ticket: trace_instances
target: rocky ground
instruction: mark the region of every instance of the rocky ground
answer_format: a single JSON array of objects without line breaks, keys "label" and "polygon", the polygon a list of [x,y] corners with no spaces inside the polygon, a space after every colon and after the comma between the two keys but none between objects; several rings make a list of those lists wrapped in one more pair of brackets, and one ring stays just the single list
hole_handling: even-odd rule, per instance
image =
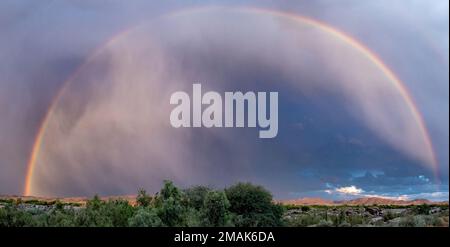
[{"label": "rocky ground", "polygon": [[368,226],[395,227],[425,227],[429,226],[442,227],[449,227],[449,212],[448,205],[429,205],[425,204],[423,205],[395,206],[391,205],[379,206],[372,205],[350,206],[296,206],[287,210],[284,216],[285,221],[291,226],[306,226],[310,227],[319,226],[360,227]]}]

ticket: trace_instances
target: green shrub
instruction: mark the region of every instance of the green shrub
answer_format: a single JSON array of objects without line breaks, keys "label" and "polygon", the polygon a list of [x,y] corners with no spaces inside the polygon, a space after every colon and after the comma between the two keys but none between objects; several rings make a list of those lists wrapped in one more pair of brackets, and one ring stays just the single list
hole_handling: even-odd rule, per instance
[{"label": "green shrub", "polygon": [[363,217],[365,216],[357,215],[352,215],[348,217],[347,216],[347,221],[352,225],[350,226],[362,225],[368,223],[366,222],[367,220]]},{"label": "green shrub", "polygon": [[397,217],[396,216],[396,215],[389,210],[387,210],[387,211],[383,216],[383,220],[386,222],[391,220]]},{"label": "green shrub", "polygon": [[14,202],[14,200],[13,199],[1,198],[0,199],[0,203],[9,204],[13,204]]},{"label": "green shrub", "polygon": [[431,206],[427,204],[421,204],[423,205],[418,205],[413,208],[413,211],[417,214],[428,215],[430,210],[431,210]]},{"label": "green shrub", "polygon": [[139,189],[138,194],[136,200],[137,205],[142,207],[146,207],[150,206],[151,202],[151,197],[147,195],[146,191],[143,189]]},{"label": "green shrub", "polygon": [[198,227],[205,226],[207,225],[205,221],[204,216],[200,211],[195,209],[195,208],[190,207],[189,209],[188,207],[185,213],[185,225],[188,227]]},{"label": "green shrub", "polygon": [[204,207],[204,202],[206,195],[212,190],[208,187],[204,186],[195,186],[190,188],[189,188],[184,191],[184,194],[186,198],[188,206],[197,209],[195,210],[199,210]]},{"label": "green shrub", "polygon": [[98,195],[95,195],[92,199],[87,201],[86,205],[86,209],[95,210],[99,210],[100,208],[104,203],[104,201],[102,201]]},{"label": "green shrub", "polygon": [[100,213],[110,218],[113,226],[118,227],[123,227],[128,226],[128,219],[132,217],[135,211],[133,207],[127,201],[119,199],[120,200],[115,200],[109,201],[103,205],[103,206],[100,211]]},{"label": "green shrub", "polygon": [[10,206],[7,207],[2,209],[0,209],[0,226],[5,227],[27,227],[35,225],[33,219],[32,214],[26,211],[18,209],[18,208]]},{"label": "green shrub", "polygon": [[288,226],[299,227],[305,227],[318,224],[320,221],[321,219],[322,218],[316,215],[304,214],[302,215],[298,215],[287,221]]},{"label": "green shrub", "polygon": [[408,216],[404,217],[400,220],[399,225],[401,227],[424,227],[426,226],[426,222],[424,218],[424,217],[420,216]]},{"label": "green shrub", "polygon": [[6,209],[4,208],[0,208],[0,227],[7,227],[8,225],[8,214]]},{"label": "green shrub", "polygon": [[301,208],[302,212],[306,212],[310,211],[311,208],[308,206],[301,206]]},{"label": "green shrub", "polygon": [[158,227],[163,225],[163,224],[157,213],[156,209],[152,208],[142,208],[137,211],[135,215],[128,220],[129,226],[134,227]]},{"label": "green shrub", "polygon": [[72,210],[53,210],[46,218],[46,219],[48,226],[63,227],[73,227],[77,226],[77,224],[75,216],[75,212]]},{"label": "green shrub", "polygon": [[351,227],[351,224],[345,221],[341,223],[337,226],[342,227]]},{"label": "green shrub", "polygon": [[320,227],[331,227],[333,226],[333,222],[328,220],[322,220],[315,226]]},{"label": "green shrub", "polygon": [[426,223],[426,226],[438,227],[442,227],[446,226],[445,222],[444,222],[443,218],[442,218],[437,215],[428,215],[423,217]]},{"label": "green shrub", "polygon": [[203,210],[203,214],[205,218],[206,225],[211,226],[225,226],[230,225],[230,213],[228,210],[230,204],[224,192],[211,191],[206,194],[204,201]]},{"label": "green shrub", "polygon": [[98,211],[90,209],[86,209],[78,211],[75,217],[75,221],[77,226],[88,227],[111,227],[114,225],[113,224],[110,218],[104,215],[103,215]]},{"label": "green shrub", "polygon": [[88,201],[85,209],[78,211],[75,215],[76,226],[95,227],[112,227],[113,223],[112,219],[106,214],[105,205],[106,203],[103,201],[96,195],[94,198]]},{"label": "green shrub", "polygon": [[225,190],[226,196],[230,203],[230,211],[236,215],[235,225],[244,227],[265,226],[282,226],[282,216],[285,209],[280,205],[275,205],[272,201],[272,194],[261,186],[257,186],[250,183],[239,183],[230,187]]},{"label": "green shrub", "polygon": [[58,200],[53,204],[55,205],[55,209],[58,210],[63,210],[64,208],[64,204],[59,200]]},{"label": "green shrub", "polygon": [[155,200],[155,204],[158,210],[158,215],[162,221],[164,225],[173,227],[174,226],[185,226],[185,219],[184,217],[186,212],[186,208],[182,204],[182,194],[180,190],[176,187],[175,187],[171,181],[165,181],[164,186]]}]

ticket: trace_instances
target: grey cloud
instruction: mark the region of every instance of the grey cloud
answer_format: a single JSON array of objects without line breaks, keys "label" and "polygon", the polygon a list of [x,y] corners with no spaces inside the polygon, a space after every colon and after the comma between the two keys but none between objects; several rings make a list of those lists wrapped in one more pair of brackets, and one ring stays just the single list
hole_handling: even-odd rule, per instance
[{"label": "grey cloud", "polygon": [[[428,177],[433,176],[416,161],[386,145],[386,135],[377,136],[347,111],[330,111],[330,106],[349,107],[341,101],[347,97],[333,97],[333,93],[317,93],[312,85],[298,89],[291,85],[282,88],[272,83],[300,80],[306,83],[323,83],[333,78],[322,74],[318,78],[313,67],[304,67],[299,74],[296,67],[285,67],[283,72],[273,69],[272,63],[296,64],[269,53],[255,55],[257,50],[268,46],[259,28],[248,34],[251,38],[242,42],[239,56],[223,48],[239,49],[236,40],[244,34],[218,36],[210,46],[201,35],[195,37],[195,26],[186,25],[176,33],[146,33],[144,41],[160,40],[168,54],[160,55],[178,59],[169,75],[161,74],[166,79],[182,73],[182,81],[204,80],[204,87],[219,91],[241,89],[281,90],[286,96],[282,101],[284,114],[279,138],[272,143],[254,142],[253,130],[225,131],[190,131],[170,135],[181,140],[149,144],[153,141],[149,136],[135,132],[133,128],[152,121],[146,110],[139,109],[138,105],[155,104],[165,110],[163,102],[167,95],[159,95],[161,103],[146,99],[139,91],[161,90],[167,93],[176,89],[189,90],[189,84],[171,88],[167,85],[139,86],[133,89],[121,84],[121,80],[139,80],[152,77],[123,64],[127,50],[110,52],[118,57],[109,58],[111,65],[140,76],[133,77],[106,71],[114,79],[116,87],[99,93],[101,86],[71,88],[80,91],[75,94],[87,104],[75,104],[76,114],[61,106],[61,111],[67,112],[58,121],[74,122],[70,131],[73,139],[68,138],[64,152],[49,158],[54,170],[39,170],[43,177],[55,179],[42,186],[42,191],[62,195],[92,193],[116,194],[133,192],[139,186],[158,187],[162,177],[172,178],[185,185],[203,182],[220,186],[239,180],[249,180],[265,184],[279,196],[298,189],[303,192],[319,190],[327,181],[345,185],[354,170],[363,167],[382,170],[386,177],[373,183],[389,185],[394,190],[395,185],[401,185],[399,191],[406,189],[405,183],[420,184],[424,181],[410,179],[422,174]],[[26,164],[36,131],[50,103],[65,79],[101,45],[117,32],[170,11],[200,4],[195,1],[184,3],[172,1],[162,5],[145,1],[126,4],[121,1],[59,1],[39,3],[28,1],[3,1],[0,5],[0,21],[1,25],[0,54],[8,62],[0,64],[0,169],[0,193],[21,193]],[[407,9],[404,1],[294,1],[246,1],[243,5],[254,5],[291,11],[311,16],[333,25],[356,37],[375,51],[394,69],[407,84],[424,115],[438,153],[443,185],[448,182],[448,3],[440,0],[430,5],[428,1],[407,1]],[[91,175],[82,176],[65,173],[57,165],[65,163],[69,166]],[[119,108],[124,104],[132,104],[141,115],[138,120],[125,108]],[[286,58],[294,57],[295,51],[280,48]],[[178,157],[165,157],[168,150],[181,152]],[[96,124],[103,121],[110,127],[102,130],[97,129]],[[146,170],[149,163],[172,164],[167,167],[158,165]],[[303,130],[287,127],[301,121]],[[303,176],[302,171],[312,169],[315,176]],[[211,4],[237,5],[238,4],[211,0]],[[94,81],[91,71],[85,71],[86,79]],[[168,133],[158,126],[160,139]],[[327,101],[319,101],[316,95],[327,95]],[[417,190],[432,193],[431,189],[418,186]],[[87,90],[94,95],[102,95],[97,100],[91,99]],[[408,153],[418,149],[412,146],[402,150]],[[131,167],[128,171],[119,169],[123,163]],[[373,73],[364,69],[361,63],[356,65],[364,73]],[[129,102],[125,92],[137,97]],[[260,152],[267,155],[258,159],[253,154]],[[114,149],[109,158],[101,153]],[[176,41],[177,36],[187,42],[183,45]],[[300,117],[291,115],[294,106]],[[290,47],[294,41],[286,40],[285,45]],[[97,139],[88,145],[81,140],[90,140]],[[87,132],[80,128],[84,124],[88,124]],[[83,169],[75,166],[85,162]],[[443,59],[436,59],[436,55],[443,55]],[[76,136],[90,133],[90,137]],[[233,141],[237,135],[242,141]],[[146,156],[155,153],[151,160]],[[324,40],[323,45],[333,45]],[[59,185],[64,180],[68,186]],[[320,112],[330,116],[318,116]],[[289,70],[296,71],[287,76]],[[298,136],[298,142],[291,136]],[[133,159],[123,158],[132,155]],[[290,37],[297,35],[292,31]]]}]

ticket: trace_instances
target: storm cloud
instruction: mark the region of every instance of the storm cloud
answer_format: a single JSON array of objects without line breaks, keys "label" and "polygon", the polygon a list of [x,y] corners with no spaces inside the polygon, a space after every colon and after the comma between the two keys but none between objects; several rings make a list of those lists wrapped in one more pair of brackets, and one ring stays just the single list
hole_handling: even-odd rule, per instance
[{"label": "storm cloud", "polygon": [[[163,179],[171,179],[183,186],[201,183],[221,187],[237,181],[253,181],[267,186],[279,198],[309,195],[332,188],[353,188],[369,193],[390,196],[402,195],[413,188],[414,194],[436,199],[431,193],[448,194],[448,25],[448,4],[436,0],[437,7],[418,1],[387,5],[349,1],[259,2],[245,5],[284,10],[314,17],[349,33],[376,52],[406,84],[424,117],[437,154],[439,175],[438,179],[430,168],[430,156],[416,121],[402,98],[379,68],[351,46],[316,28],[280,16],[215,8],[195,12],[182,10],[197,5],[172,2],[162,5],[139,2],[128,4],[113,1],[106,4],[76,1],[52,2],[36,6],[14,1],[2,8],[1,17],[5,26],[0,44],[1,55],[8,59],[0,67],[0,112],[3,120],[0,124],[0,194],[22,193],[27,164],[38,128],[57,94],[65,86],[50,114],[32,180],[32,195],[55,195],[130,194],[140,187],[156,192]],[[280,129],[278,138],[268,141],[259,140],[252,129],[174,129],[169,124],[170,105],[168,101],[171,93],[180,90],[189,91],[195,82],[202,83],[204,90],[227,91],[278,91],[280,95]],[[404,5],[420,14],[416,17],[406,14]],[[337,196],[332,193],[319,193],[320,196]],[[225,5],[213,1],[210,5]],[[118,36],[123,29],[129,31]]]}]

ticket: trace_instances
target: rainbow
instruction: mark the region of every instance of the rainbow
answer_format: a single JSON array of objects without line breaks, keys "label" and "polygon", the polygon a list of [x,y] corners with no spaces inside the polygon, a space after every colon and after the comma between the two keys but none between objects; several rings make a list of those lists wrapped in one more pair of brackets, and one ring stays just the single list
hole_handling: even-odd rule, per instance
[{"label": "rainbow", "polygon": [[[207,11],[213,9],[219,9],[235,11],[247,13],[253,13],[285,18],[297,22],[308,25],[329,34],[353,48],[370,61],[386,76],[404,100],[409,110],[417,124],[432,160],[430,165],[436,177],[438,177],[438,164],[430,136],[427,129],[423,118],[411,95],[405,85],[386,64],[382,61],[380,57],[356,39],[332,26],[309,17],[297,15],[293,13],[272,10],[252,7],[203,7],[199,8],[180,10],[166,16],[168,17],[195,12]],[[137,25],[120,32],[103,44],[66,80],[61,88],[52,101],[42,121],[35,137],[35,139],[27,165],[27,169],[23,194],[26,196],[30,196],[32,192],[32,184],[33,174],[46,130],[47,124],[53,110],[72,81],[87,64],[108,45],[112,43],[119,38],[124,36],[139,26]]]}]

